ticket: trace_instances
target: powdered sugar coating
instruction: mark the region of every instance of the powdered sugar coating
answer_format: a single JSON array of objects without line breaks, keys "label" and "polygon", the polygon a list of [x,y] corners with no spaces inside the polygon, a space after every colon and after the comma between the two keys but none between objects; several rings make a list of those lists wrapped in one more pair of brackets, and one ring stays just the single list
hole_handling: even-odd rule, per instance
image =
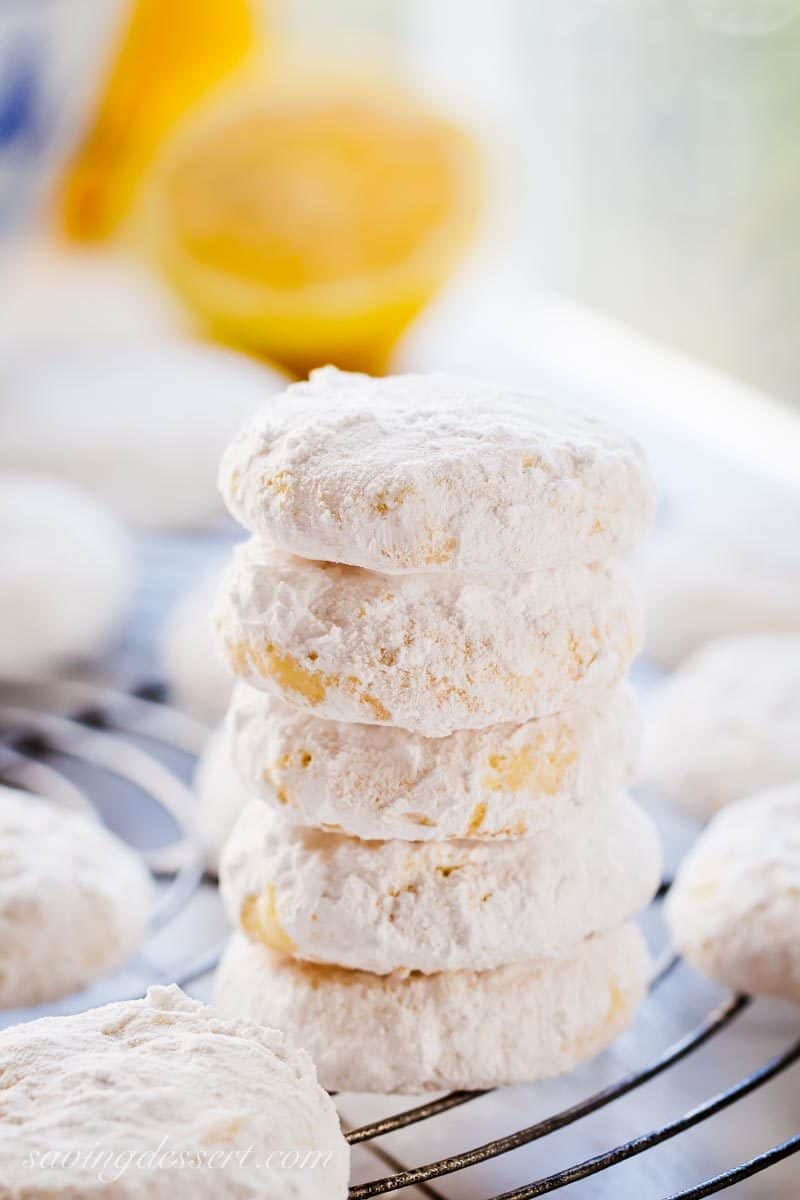
[{"label": "powdered sugar coating", "polygon": [[[0,407],[0,468],[13,467],[69,478],[98,497],[127,524],[152,530],[205,530],[221,519],[224,511],[215,482],[221,453],[237,427],[262,399],[285,385],[285,378],[264,363],[194,339],[159,336],[129,343],[100,335],[100,313],[83,334],[82,344],[48,345],[0,351],[3,368],[3,401]],[[128,281],[122,280],[112,295],[115,306]],[[78,281],[72,299],[79,307],[84,297]],[[36,320],[44,333],[46,317]],[[8,331],[4,324],[0,337],[3,343]]]},{"label": "powdered sugar coating", "polygon": [[231,749],[226,729],[220,726],[209,738],[198,762],[194,778],[194,788],[198,802],[197,815],[202,837],[206,848],[208,865],[213,872],[218,872],[220,854],[240,814],[254,793],[247,790],[235,770],[231,760]]},{"label": "powdered sugar coating", "polygon": [[639,446],[595,418],[570,411],[562,405],[481,380],[439,374],[398,376],[376,379],[327,367],[261,406],[228,448],[222,462],[219,484],[232,515],[250,530],[295,554],[387,572],[426,571],[526,571],[608,559],[625,553],[641,540],[649,526],[653,505],[652,488]]},{"label": "powdered sugar coating", "polygon": [[676,666],[705,643],[716,638],[765,632],[800,632],[800,537],[800,512],[797,505],[782,501],[780,506],[761,507],[741,504],[727,491],[723,514],[709,525],[695,512],[651,539],[643,555],[642,583],[646,609],[647,657],[669,669]]},{"label": "powdered sugar coating", "polygon": [[530,1082],[562,1073],[599,1053],[630,1024],[645,995],[650,964],[643,938],[634,925],[628,925],[586,940],[563,957],[483,971],[464,970],[429,975],[383,976],[298,962],[235,934],[226,950],[216,980],[216,1001],[223,1011],[279,1025],[313,1053],[322,1084],[330,1090],[388,1093],[490,1088]]},{"label": "powdered sugar coating", "polygon": [[255,539],[237,548],[219,593],[214,616],[221,644],[231,669],[244,680],[331,719],[397,726],[434,737],[504,722],[520,722],[598,700],[623,676],[640,642],[640,609],[626,566],[575,566],[566,570],[517,575],[419,574],[393,576],[290,556]]},{"label": "powdered sugar coating", "polygon": [[128,540],[115,519],[87,492],[66,481],[15,471],[4,471],[0,475],[0,675],[42,674],[95,655],[105,650],[130,598],[132,587],[132,557]]},{"label": "powdered sugar coating", "polygon": [[222,575],[222,567],[217,567],[197,581],[177,602],[167,618],[162,635],[161,646],[163,665],[172,703],[205,721],[217,722],[225,715],[232,688],[230,674],[217,651],[211,621],[211,611]]},{"label": "powdered sugar coating", "polygon": [[[226,722],[228,755],[241,776],[240,797],[246,790],[278,808],[290,824],[332,829],[366,839],[444,840],[450,838],[507,838],[539,833],[566,812],[616,793],[630,779],[638,746],[640,722],[630,687],[621,685],[596,709],[578,709],[518,725],[498,725],[475,731],[458,731],[445,738],[429,738],[397,728],[323,720],[276,697],[239,684]],[[219,811],[238,790],[220,775],[214,785],[220,796],[205,801]]]},{"label": "powdered sugar coating", "polygon": [[778,996],[800,1003],[800,783],[794,784],[732,804],[715,817],[682,864],[668,898],[666,912],[674,943],[692,965],[718,982],[749,994]]},{"label": "powdered sugar coating", "polygon": [[299,958],[381,973],[414,969],[428,973],[468,968],[482,970],[539,957],[557,957],[588,935],[618,926],[647,905],[658,885],[661,863],[658,836],[650,819],[624,795],[572,811],[538,836],[490,843],[461,840],[443,842],[365,841],[291,826],[261,801],[253,801],[242,814],[221,858],[221,891],[229,917],[253,938]]},{"label": "powdered sugar coating", "polygon": [[652,703],[647,722],[642,765],[642,780],[703,821],[732,801],[800,779],[800,634],[761,634],[713,641],[694,654],[664,685]]},{"label": "powdered sugar coating", "polygon": [[[350,1157],[333,1103],[319,1085],[309,1055],[292,1047],[280,1032],[226,1016],[187,997],[174,986],[151,988],[146,999],[113,1004],[74,1016],[45,1019],[13,1027],[0,1034],[0,1075],[3,1081],[3,1119],[0,1123],[0,1193],[9,1200],[84,1200],[88,1196],[122,1200],[224,1200],[225,1196],[242,1200],[345,1200]],[[317,1167],[286,1169],[266,1165],[269,1150],[320,1151]],[[86,1164],[86,1152],[111,1159]],[[68,1161],[49,1166],[59,1151]]]},{"label": "powdered sugar coating", "polygon": [[88,813],[62,807],[25,792],[0,786],[0,1008],[34,1005],[71,994],[122,963],[135,952],[144,937],[154,898],[150,877],[138,856]]}]

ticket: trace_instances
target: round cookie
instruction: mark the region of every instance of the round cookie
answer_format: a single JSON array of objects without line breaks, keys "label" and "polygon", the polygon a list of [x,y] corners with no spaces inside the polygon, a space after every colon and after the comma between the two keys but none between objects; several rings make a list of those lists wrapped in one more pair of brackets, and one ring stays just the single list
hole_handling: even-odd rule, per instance
[{"label": "round cookie", "polygon": [[131,347],[93,340],[90,345],[20,360],[4,372],[0,424],[0,465],[67,477],[91,490],[127,522],[149,529],[204,529],[225,516],[215,481],[220,457],[236,426],[265,398],[285,384],[282,375],[240,354],[196,342],[163,339]]},{"label": "round cookie", "polygon": [[482,970],[539,957],[556,957],[592,933],[603,932],[626,921],[648,904],[658,886],[661,862],[658,836],[652,821],[625,794],[572,811],[538,836],[489,843],[463,840],[444,842],[365,842],[340,835],[290,826],[263,802],[254,800],[243,812],[221,857],[221,892],[230,919],[253,939],[301,959],[380,973],[415,970],[429,973],[467,968]]},{"label": "round cookie", "polygon": [[154,898],[151,880],[139,857],[90,814],[60,807],[28,793],[0,785],[0,1009],[44,1003],[75,992],[123,963],[133,954],[144,938]]},{"label": "round cookie", "polygon": [[775,996],[800,1001],[800,782],[735,803],[716,816],[684,860],[667,899],[666,912],[673,941],[685,958],[700,972],[733,989],[750,994]]},{"label": "round cookie", "polygon": [[151,1200],[261,1200],[346,1200],[349,1154],[333,1103],[320,1086],[308,1054],[289,1045],[281,1032],[227,1016],[188,998],[175,986],[151,988],[145,999],[112,1004],[72,1016],[42,1019],[0,1032],[0,1075],[3,1081],[3,1121],[0,1125],[0,1193],[8,1200],[147,1197]]},{"label": "round cookie", "polygon": [[[119,346],[146,347],[157,339],[188,334],[190,326],[182,309],[150,269],[133,255],[106,245],[101,251],[35,235],[4,244],[3,250],[3,279],[5,295],[14,301],[4,306],[0,335],[0,363],[15,368],[56,360],[57,356],[90,347]],[[0,437],[0,455],[6,446]],[[63,414],[51,413],[57,420]]]},{"label": "round cookie", "polygon": [[105,649],[124,611],[131,592],[132,562],[128,542],[114,519],[86,493],[68,483],[14,471],[0,473],[0,543],[4,549],[0,566],[0,675],[18,675],[42,673],[94,655]]},{"label": "round cookie", "polygon": [[698,650],[657,692],[648,714],[641,773],[644,782],[703,821],[730,802],[800,778],[800,633],[719,639]]},{"label": "round cookie", "polygon": [[299,962],[235,934],[227,947],[216,978],[215,1001],[222,1011],[280,1027],[313,1054],[322,1084],[329,1090],[410,1094],[428,1091],[481,1089],[532,1082],[564,1072],[598,1054],[629,1026],[646,992],[650,965],[643,938],[633,924],[585,940],[561,958],[521,963],[488,971],[462,970],[431,975],[387,976]]},{"label": "round cookie", "polygon": [[198,820],[202,838],[206,848],[208,865],[214,873],[218,872],[221,852],[231,833],[241,812],[252,797],[241,781],[231,762],[229,740],[226,729],[220,726],[209,738],[198,762],[194,778],[194,788],[198,802]]},{"label": "round cookie", "polygon": [[482,380],[437,374],[373,378],[325,367],[257,411],[229,447],[223,459],[219,483],[231,512],[241,524],[287,551],[310,558],[347,563],[382,572],[502,571],[521,572],[603,560],[628,552],[647,532],[653,509],[652,488],[641,451],[633,441],[593,417],[573,412],[560,404]]},{"label": "round cookie", "polygon": [[167,617],[161,637],[161,656],[171,698],[178,707],[205,721],[214,724],[222,719],[227,709],[233,684],[233,680],[216,647],[211,620],[211,612],[222,575],[220,566],[200,578],[177,602]]},{"label": "round cookie", "polygon": [[330,719],[399,726],[433,738],[503,722],[520,722],[599,700],[623,676],[640,642],[639,603],[626,566],[576,566],[565,570],[512,576],[448,574],[381,575],[367,570],[292,557],[255,539],[237,548],[214,610],[220,643],[232,671],[249,682]]},{"label": "round cookie", "polygon": [[[618,792],[631,777],[638,747],[640,722],[632,691],[626,683],[613,690],[598,709],[577,709],[517,725],[495,725],[482,730],[458,731],[444,738],[428,738],[394,727],[327,721],[269,694],[239,684],[235,691],[226,724],[229,754],[250,794],[279,807],[288,823],[333,830],[364,839],[440,840],[455,838],[507,838],[539,833],[569,811]],[[222,780],[214,786],[225,792]]]},{"label": "round cookie", "polygon": [[642,582],[646,613],[646,656],[670,670],[707,642],[720,637],[768,632],[800,632],[800,541],[797,534],[800,516],[796,510],[782,516],[771,509],[766,513],[734,510],[709,527],[681,524],[653,537],[643,556]]}]

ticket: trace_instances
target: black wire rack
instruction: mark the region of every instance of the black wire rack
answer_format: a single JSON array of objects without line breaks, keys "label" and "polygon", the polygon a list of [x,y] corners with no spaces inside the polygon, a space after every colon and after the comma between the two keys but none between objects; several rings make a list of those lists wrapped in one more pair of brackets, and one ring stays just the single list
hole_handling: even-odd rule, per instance
[{"label": "black wire rack", "polygon": [[[0,779],[40,792],[69,805],[86,804],[83,791],[57,763],[66,758],[112,774],[154,801],[173,821],[174,835],[167,845],[144,853],[154,875],[168,881],[152,919],[151,932],[156,934],[178,918],[202,882],[202,849],[195,828],[192,791],[174,768],[166,765],[149,747],[157,746],[181,753],[191,764],[208,734],[202,725],[164,705],[161,685],[148,684],[125,693],[85,683],[0,683]],[[413,1186],[433,1198],[439,1195],[431,1182],[479,1165],[536,1142],[587,1118],[663,1075],[734,1025],[752,1004],[748,996],[730,996],[687,1033],[643,1065],[546,1118],[460,1152],[409,1169],[376,1144],[380,1138],[431,1121],[452,1110],[473,1103],[488,1092],[454,1092],[346,1131],[351,1146],[370,1146],[392,1173],[351,1187],[350,1200],[367,1200]],[[493,1196],[490,1200],[531,1200],[591,1178],[713,1119],[800,1061],[800,1037],[780,1053],[674,1119],[562,1169]],[[150,961],[146,946],[136,961],[135,984],[129,975],[108,983],[104,999],[141,994],[143,984],[171,980],[186,986],[203,978],[215,967],[221,947],[216,944],[184,961],[171,961],[167,967]],[[800,1151],[800,1132],[782,1142],[687,1189],[659,1197],[648,1193],[648,1200],[696,1200],[725,1191]],[[659,989],[678,965],[674,956],[659,962],[650,989]],[[71,999],[67,1012],[89,1005],[89,993]],[[40,1013],[29,1010],[4,1016],[10,1019],[28,1019]],[[668,887],[665,883],[655,903],[659,903]]]},{"label": "black wire rack", "polygon": [[[157,825],[164,839],[153,848],[137,847],[159,885],[144,947],[123,971],[62,1002],[31,1009],[0,1012],[0,1026],[48,1014],[71,1012],[96,1004],[140,996],[151,983],[187,983],[215,969],[222,943],[184,960],[173,955],[165,965],[153,952],[160,935],[174,927],[199,890],[205,875],[205,850],[197,827],[195,797],[187,778],[209,732],[203,725],[161,703],[162,686],[148,683],[129,693],[79,681],[0,681],[0,780],[74,807],[86,807],[101,794],[117,795],[126,819],[116,831],[125,837],[144,823]],[[182,759],[185,769],[181,772],[176,760]]]}]

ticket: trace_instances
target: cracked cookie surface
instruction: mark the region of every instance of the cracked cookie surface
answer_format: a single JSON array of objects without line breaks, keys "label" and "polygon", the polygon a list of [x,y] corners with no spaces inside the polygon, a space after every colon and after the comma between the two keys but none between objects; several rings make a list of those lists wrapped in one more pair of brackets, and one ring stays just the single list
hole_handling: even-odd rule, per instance
[{"label": "cracked cookie surface", "polygon": [[384,575],[358,568],[297,558],[253,539],[237,548],[218,594],[214,616],[220,648],[237,677],[321,716],[342,721],[396,726],[434,737],[506,722],[521,722],[601,699],[624,675],[641,641],[640,604],[625,564],[587,566],[518,575]]},{"label": "cracked cookie surface", "polygon": [[442,842],[364,841],[337,834],[291,826],[260,800],[253,800],[243,812],[221,857],[221,891],[230,919],[257,941],[299,958],[381,973],[416,970],[428,973],[469,968],[482,970],[539,957],[557,957],[592,933],[606,931],[630,919],[650,902],[660,880],[661,857],[658,835],[651,819],[624,794],[564,814],[560,821],[536,836],[489,843],[463,840]]},{"label": "cracked cookie surface", "polygon": [[352,564],[383,572],[528,571],[603,560],[626,553],[645,536],[653,512],[653,492],[643,455],[634,441],[592,416],[570,411],[564,405],[481,380],[438,374],[373,378],[325,367],[262,406],[234,439],[221,462],[220,485],[231,513],[244,526],[290,552],[312,558]]},{"label": "cracked cookie surface", "polygon": [[224,735],[230,761],[240,776],[226,783],[223,773],[203,793],[208,807],[222,815],[228,797],[250,794],[279,809],[290,824],[336,830],[365,839],[443,840],[451,838],[501,839],[534,834],[548,827],[565,812],[617,793],[631,778],[639,740],[640,720],[630,687],[621,685],[595,708],[578,708],[537,720],[453,733],[445,738],[429,738],[397,728],[326,720],[272,695],[240,684],[236,687]]}]

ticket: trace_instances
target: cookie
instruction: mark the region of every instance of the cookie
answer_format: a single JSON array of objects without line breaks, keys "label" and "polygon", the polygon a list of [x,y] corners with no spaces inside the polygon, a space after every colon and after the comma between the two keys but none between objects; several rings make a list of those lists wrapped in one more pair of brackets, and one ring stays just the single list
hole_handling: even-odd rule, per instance
[{"label": "cookie", "polygon": [[117,1003],[71,1016],[41,1019],[0,1032],[0,1075],[3,1081],[3,1119],[0,1123],[0,1193],[8,1200],[144,1197],[183,1200],[258,1200],[346,1200],[349,1154],[333,1103],[320,1086],[308,1054],[289,1045],[281,1032],[227,1016],[188,998],[174,986],[151,988],[145,999]]},{"label": "cookie", "polygon": [[625,794],[573,810],[538,836],[490,843],[460,840],[444,842],[362,841],[336,834],[291,826],[259,799],[246,807],[221,857],[220,872],[222,894],[230,920],[240,925],[251,938],[298,958],[380,973],[415,970],[429,973],[467,968],[482,970],[539,957],[556,957],[586,937],[621,924],[647,905],[658,886],[661,862],[658,837],[652,821]]},{"label": "cookie", "polygon": [[59,353],[98,345],[143,346],[165,336],[183,336],[190,330],[184,313],[148,267],[132,255],[106,246],[100,254],[96,248],[79,246],[34,234],[8,244],[4,249],[3,277],[7,295],[14,298],[13,306],[8,304],[0,332],[0,362],[11,364],[49,360]]},{"label": "cookie", "polygon": [[120,965],[136,951],[144,936],[155,896],[150,877],[138,856],[87,812],[63,808],[28,793],[0,785],[0,1009],[40,1004],[73,993]]},{"label": "cookie", "polygon": [[630,1025],[646,991],[650,965],[643,938],[635,926],[630,924],[584,941],[560,958],[521,963],[487,971],[461,970],[429,975],[381,975],[298,962],[235,933],[224,955],[216,978],[215,1001],[222,1011],[254,1021],[275,1024],[313,1054],[323,1087],[337,1091],[397,1093],[489,1088],[530,1082],[562,1073],[598,1054]]},{"label": "cookie", "polygon": [[212,733],[205,746],[196,768],[194,779],[194,788],[198,803],[197,815],[202,838],[206,847],[208,867],[217,874],[221,852],[231,833],[241,812],[252,797],[241,781],[231,762],[229,738],[226,730],[222,726]]},{"label": "cookie", "polygon": [[0,465],[65,477],[88,489],[127,522],[149,529],[206,529],[225,515],[215,482],[221,453],[238,425],[265,398],[285,384],[279,373],[233,352],[195,342],[163,339],[130,346],[93,339],[90,345],[14,360],[3,376],[3,402],[0,406]]},{"label": "cookie", "polygon": [[558,402],[528,395],[486,381],[438,374],[372,378],[326,367],[257,410],[225,452],[219,482],[230,511],[241,524],[289,552],[311,558],[352,564],[381,572],[523,572],[605,560],[625,553],[640,541],[649,526],[653,504],[651,484],[639,446],[593,417],[572,412]]},{"label": "cookie", "polygon": [[255,539],[238,547],[221,587],[214,615],[219,641],[232,671],[250,683],[325,717],[350,722],[393,725],[434,737],[499,723],[520,722],[600,700],[624,674],[641,640],[639,604],[627,567],[594,565],[517,576],[448,574],[389,575],[287,555]]},{"label": "cookie", "polygon": [[672,938],[677,948],[698,971],[733,989],[750,994],[776,996],[800,1003],[800,783],[796,783],[735,803],[715,817],[683,862],[667,899],[666,912]]},{"label": "cookie", "polygon": [[729,511],[726,521],[709,528],[680,525],[653,538],[643,557],[642,578],[646,612],[646,654],[652,661],[670,670],[707,642],[722,637],[768,632],[800,632],[800,556],[798,552],[800,513],[795,511],[782,518],[769,513]]},{"label": "cookie", "polygon": [[0,675],[40,674],[92,657],[106,649],[130,598],[132,587],[132,557],[127,539],[115,520],[89,495],[70,484],[20,472],[0,472],[0,543],[4,549],[0,566]]},{"label": "cookie", "polygon": [[648,714],[641,771],[642,781],[703,821],[728,803],[800,778],[800,633],[738,637],[714,641],[695,653],[657,692]]},{"label": "cookie", "polygon": [[218,652],[212,630],[211,612],[222,574],[222,568],[216,568],[201,577],[177,602],[167,617],[161,637],[161,657],[171,700],[175,705],[202,720],[216,725],[226,712],[233,684],[230,674]]},{"label": "cookie", "polygon": [[[277,808],[291,824],[336,830],[365,839],[443,840],[453,838],[509,838],[542,832],[567,812],[618,792],[631,776],[638,747],[640,723],[631,688],[621,684],[596,708],[579,708],[538,720],[453,733],[445,738],[428,738],[397,728],[325,720],[269,694],[239,684],[235,690],[227,722],[227,749],[247,790]],[[219,781],[214,787],[231,798],[238,790]]]}]

